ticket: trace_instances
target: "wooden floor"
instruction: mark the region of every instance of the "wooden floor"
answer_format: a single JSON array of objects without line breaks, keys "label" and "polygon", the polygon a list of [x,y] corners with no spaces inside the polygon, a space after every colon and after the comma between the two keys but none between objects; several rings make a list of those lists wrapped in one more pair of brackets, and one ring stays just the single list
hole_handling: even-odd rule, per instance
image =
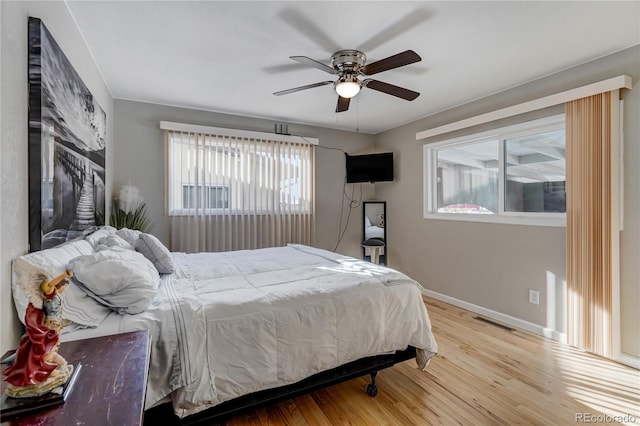
[{"label": "wooden floor", "polygon": [[549,340],[520,330],[509,331],[473,318],[476,314],[433,299],[425,299],[440,350],[425,372],[416,369],[415,361],[408,361],[378,373],[378,394],[374,399],[366,395],[367,376],[229,419],[224,425],[486,425],[566,425],[583,423],[622,424],[640,424],[640,371],[584,353]]}]

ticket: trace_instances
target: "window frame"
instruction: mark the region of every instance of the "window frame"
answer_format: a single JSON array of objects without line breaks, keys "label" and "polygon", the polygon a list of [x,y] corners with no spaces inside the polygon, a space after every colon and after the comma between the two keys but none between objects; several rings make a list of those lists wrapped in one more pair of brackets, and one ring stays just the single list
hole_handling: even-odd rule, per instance
[{"label": "window frame", "polygon": [[[566,227],[566,213],[524,212],[505,211],[505,141],[511,139],[536,133],[542,133],[565,128],[565,114],[563,113],[477,133],[423,145],[423,218],[428,219],[508,224],[560,227]],[[437,212],[437,152],[445,148],[485,142],[497,139],[499,155],[498,162],[498,212],[494,214],[444,213]]]}]

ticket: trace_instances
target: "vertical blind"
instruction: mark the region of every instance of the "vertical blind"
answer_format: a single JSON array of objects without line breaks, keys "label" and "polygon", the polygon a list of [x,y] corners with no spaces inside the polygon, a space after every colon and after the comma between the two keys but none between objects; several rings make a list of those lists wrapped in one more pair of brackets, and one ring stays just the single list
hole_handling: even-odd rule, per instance
[{"label": "vertical blind", "polygon": [[567,194],[567,233],[568,343],[599,355],[609,357],[613,356],[613,288],[618,259],[615,255],[618,242],[615,199],[616,183],[616,156],[611,153],[616,150],[618,118],[614,102],[618,102],[618,91],[613,91],[569,102],[566,105]]},{"label": "vertical blind", "polygon": [[166,184],[166,212],[170,250],[183,252],[222,251],[260,248],[285,245],[289,243],[313,244],[314,147],[310,144],[172,130],[165,130]]}]

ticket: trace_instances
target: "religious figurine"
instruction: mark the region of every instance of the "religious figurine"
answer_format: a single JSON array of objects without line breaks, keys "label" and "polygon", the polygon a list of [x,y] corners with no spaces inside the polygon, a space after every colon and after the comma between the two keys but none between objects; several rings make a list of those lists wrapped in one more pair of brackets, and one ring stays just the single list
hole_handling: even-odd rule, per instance
[{"label": "religious figurine", "polygon": [[60,295],[64,288],[64,286],[68,284],[68,279],[73,275],[72,271],[68,270],[62,274],[50,281],[43,281],[40,286],[43,296],[43,310],[45,313],[45,325],[59,333],[64,325],[62,322],[62,300]]},{"label": "religious figurine", "polygon": [[51,280],[43,280],[39,287],[42,309],[38,309],[31,301],[27,308],[25,316],[26,333],[21,338],[14,363],[2,371],[7,383],[6,394],[11,397],[18,398],[34,397],[46,394],[66,383],[73,371],[73,366],[67,363],[65,359],[58,354],[60,333],[63,326],[62,311],[62,300],[60,295],[73,273],[68,270]]}]

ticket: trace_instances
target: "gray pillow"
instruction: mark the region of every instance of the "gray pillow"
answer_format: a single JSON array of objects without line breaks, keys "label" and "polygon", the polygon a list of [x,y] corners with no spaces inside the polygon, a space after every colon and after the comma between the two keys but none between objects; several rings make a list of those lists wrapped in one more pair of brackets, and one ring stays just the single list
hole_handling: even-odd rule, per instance
[{"label": "gray pillow", "polygon": [[159,273],[164,274],[169,274],[174,272],[174,266],[170,251],[166,248],[158,238],[150,234],[145,233],[141,233],[135,244],[135,249],[146,257],[155,266]]}]

